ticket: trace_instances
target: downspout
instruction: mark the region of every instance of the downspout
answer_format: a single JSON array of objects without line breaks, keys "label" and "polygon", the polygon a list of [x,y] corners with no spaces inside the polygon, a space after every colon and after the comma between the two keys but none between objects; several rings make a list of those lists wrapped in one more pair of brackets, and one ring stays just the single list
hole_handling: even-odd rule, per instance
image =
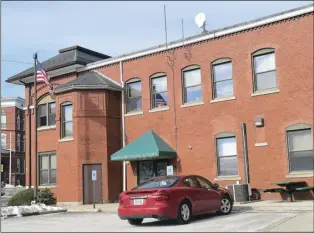
[{"label": "downspout", "polygon": [[248,152],[247,143],[247,139],[246,124],[243,122],[241,122],[242,134],[242,146],[244,158],[245,177],[245,184],[249,184],[248,185],[249,201],[250,200],[251,190],[250,184],[249,169]]},{"label": "downspout", "polygon": [[[125,121],[124,114],[125,108],[124,103],[125,99],[124,92],[125,94],[124,89],[123,72],[123,65],[122,61],[119,62],[120,66],[120,77],[121,85],[123,89],[121,93],[121,107],[122,131],[122,141],[123,149],[125,146]],[[123,191],[126,191],[126,163],[127,162],[123,161]]]},{"label": "downspout", "polygon": [[250,183],[249,174],[249,170],[248,157],[247,140],[246,125],[243,121],[241,124],[242,132],[242,138],[243,146],[242,146],[244,158],[245,174],[245,183],[248,184]]}]

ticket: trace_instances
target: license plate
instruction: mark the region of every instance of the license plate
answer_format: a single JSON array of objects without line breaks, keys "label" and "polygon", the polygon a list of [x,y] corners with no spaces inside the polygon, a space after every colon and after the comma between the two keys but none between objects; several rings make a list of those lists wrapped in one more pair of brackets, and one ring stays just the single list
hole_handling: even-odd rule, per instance
[{"label": "license plate", "polygon": [[136,205],[143,205],[144,203],[144,199],[134,199],[134,200],[133,204]]}]

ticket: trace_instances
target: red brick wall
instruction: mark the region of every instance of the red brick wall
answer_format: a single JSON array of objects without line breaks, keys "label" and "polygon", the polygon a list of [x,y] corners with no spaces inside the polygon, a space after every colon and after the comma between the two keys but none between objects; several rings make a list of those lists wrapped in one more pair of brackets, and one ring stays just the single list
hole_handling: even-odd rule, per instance
[{"label": "red brick wall", "polygon": [[[217,174],[214,137],[218,133],[226,131],[236,133],[239,174],[242,184],[244,179],[244,165],[240,122],[247,123],[248,146],[251,182],[252,186],[258,188],[269,188],[271,182],[286,180],[288,171],[284,129],[291,124],[300,123],[313,124],[313,14],[298,18],[277,23],[245,32],[199,43],[192,46],[190,60],[186,59],[187,48],[176,49],[174,55],[174,73],[168,64],[170,53],[163,52],[123,63],[124,81],[137,76],[142,79],[142,102],[143,114],[125,117],[126,135],[126,143],[129,143],[151,128],[177,151],[179,160],[179,173],[197,173],[214,181]],[[103,177],[103,199],[115,199],[121,188],[121,163],[109,162],[109,155],[121,148],[121,127],[120,120],[121,110],[119,97],[107,92],[92,91],[88,93],[83,91],[59,95],[57,99],[57,106],[67,99],[73,101],[74,115],[74,141],[59,143],[59,115],[57,107],[57,129],[38,133],[38,138],[41,144],[37,151],[57,150],[57,169],[59,170],[57,178],[57,201],[82,201],[82,164],[99,162],[103,164]],[[280,92],[261,96],[251,96],[253,89],[251,55],[256,50],[270,47],[275,49],[277,81]],[[227,57],[232,58],[232,63],[235,100],[210,104],[212,93],[210,63],[215,59]],[[203,105],[181,108],[182,101],[181,86],[181,71],[185,66],[196,64],[201,66]],[[168,80],[169,110],[158,112],[149,112],[150,101],[149,84],[149,76],[157,72],[166,72]],[[119,63],[96,69],[119,83],[120,79]],[[136,167],[132,162],[127,168],[127,188],[129,189],[136,185]],[[261,115],[265,120],[265,127],[261,129],[254,128],[254,119]],[[53,79],[57,83],[64,83],[73,79],[75,75]],[[268,142],[268,147],[254,147],[257,142]],[[297,178],[293,180],[306,180],[309,184],[313,184],[313,177],[309,178]],[[235,181],[220,181],[220,185],[235,183]],[[175,116],[176,112],[177,136],[175,132]],[[48,91],[42,90],[39,96]],[[192,150],[187,149],[192,145]]]},{"label": "red brick wall", "polygon": [[[56,151],[59,137],[59,132],[55,129],[51,129],[42,131],[38,131],[38,153],[42,152],[51,151]],[[32,167],[32,187],[35,183],[35,133],[34,129],[35,123],[34,112],[34,108],[31,111],[31,134],[32,138],[31,143],[32,152],[31,150],[32,159],[31,163]],[[26,110],[25,119],[25,123],[26,145],[26,154],[25,152],[26,160],[26,185],[29,185],[29,157],[28,148],[29,139],[28,135],[29,129],[28,121],[29,123],[28,114]],[[56,83],[61,84],[72,80],[76,77],[76,73],[71,75],[68,75],[61,78],[52,79],[52,83]],[[48,90],[49,89],[45,88],[41,89],[42,85],[42,84],[37,84],[37,90],[42,89],[37,93],[37,99],[39,99],[43,96],[47,94]],[[28,87],[25,90],[25,106],[28,106]],[[34,93],[34,86],[32,86],[32,96]],[[34,102],[34,96],[32,99],[32,106]],[[57,167],[58,165],[58,159],[57,160]],[[58,154],[57,157],[58,158]]]},{"label": "red brick wall", "polygon": [[[177,138],[177,150],[181,163],[181,173],[196,173],[213,180],[217,174],[214,136],[218,133],[226,131],[236,133],[239,175],[244,183],[244,161],[242,148],[241,127],[240,123],[244,121],[247,125],[248,147],[251,181],[252,186],[258,188],[266,188],[271,187],[271,182],[287,180],[288,167],[287,154],[285,143],[285,127],[297,123],[313,124],[313,13],[306,16],[273,24],[241,33],[198,43],[191,48],[191,60],[187,60],[184,55],[188,51],[181,48],[175,50],[174,77],[171,69],[167,63],[167,57],[170,53],[161,53],[125,62],[123,63],[124,81],[134,77],[139,77],[142,81],[142,115],[131,116],[125,117],[127,143],[131,142],[151,128],[176,150],[175,136],[174,111],[176,111],[178,133]],[[251,97],[253,91],[251,54],[257,50],[270,47],[275,49],[277,80],[280,92],[268,95]],[[235,100],[215,103],[209,103],[212,98],[211,73],[210,63],[219,58],[230,57],[232,61]],[[185,67],[194,64],[201,65],[203,105],[185,108],[181,108],[182,101],[181,86],[181,70]],[[150,100],[149,87],[149,76],[157,72],[167,72],[168,80],[169,110],[160,112],[149,113]],[[135,166],[128,165],[128,190],[136,184],[136,173]],[[118,66],[114,72],[112,66],[97,69],[112,78],[119,82],[119,73]],[[254,119],[259,116],[265,117],[265,128],[257,129],[254,125]],[[313,184],[313,178],[289,178],[289,180],[306,180],[309,184]],[[268,142],[268,147],[254,147],[257,142]],[[235,181],[218,182],[222,185],[235,183]],[[192,150],[188,150],[188,146],[192,146]],[[174,105],[174,95],[176,100]]]}]

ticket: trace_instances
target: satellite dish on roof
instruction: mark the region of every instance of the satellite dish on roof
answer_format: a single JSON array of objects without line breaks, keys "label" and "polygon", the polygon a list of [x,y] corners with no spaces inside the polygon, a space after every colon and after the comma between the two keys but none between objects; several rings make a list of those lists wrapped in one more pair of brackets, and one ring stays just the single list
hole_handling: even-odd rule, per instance
[{"label": "satellite dish on roof", "polygon": [[198,27],[200,28],[204,27],[206,21],[206,17],[204,13],[198,13],[195,18],[195,21]]}]

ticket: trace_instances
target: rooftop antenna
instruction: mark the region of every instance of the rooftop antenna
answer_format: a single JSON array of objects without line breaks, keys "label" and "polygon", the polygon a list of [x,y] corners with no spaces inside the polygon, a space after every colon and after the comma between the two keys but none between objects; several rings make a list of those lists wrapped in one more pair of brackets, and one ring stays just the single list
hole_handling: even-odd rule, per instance
[{"label": "rooftop antenna", "polygon": [[184,46],[184,22],[182,17],[181,21],[182,31],[182,42]]},{"label": "rooftop antenna", "polygon": [[166,5],[164,5],[164,17],[165,29],[165,33],[166,45],[166,49],[167,47],[167,25],[166,10]]},{"label": "rooftop antenna", "polygon": [[207,32],[206,31],[206,17],[204,13],[198,13],[195,18],[195,21],[197,25],[199,28],[203,28],[203,33]]}]

